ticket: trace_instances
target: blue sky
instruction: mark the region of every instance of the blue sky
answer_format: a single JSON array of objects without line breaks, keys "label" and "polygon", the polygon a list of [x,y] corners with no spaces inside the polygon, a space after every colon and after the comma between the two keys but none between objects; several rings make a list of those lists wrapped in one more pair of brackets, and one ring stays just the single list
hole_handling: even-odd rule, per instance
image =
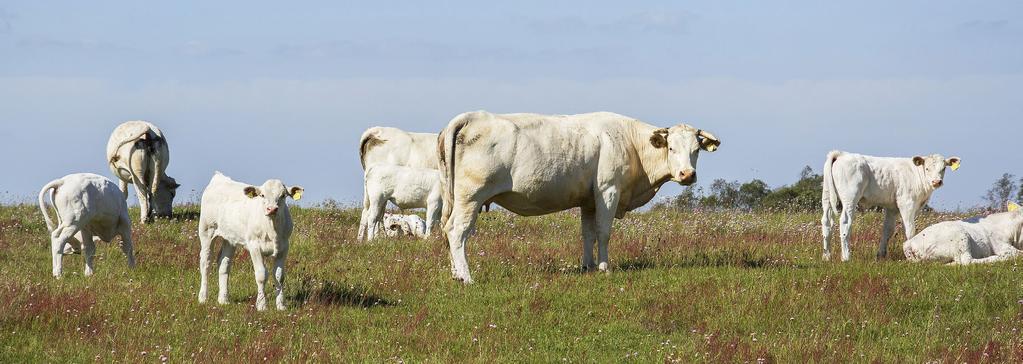
[{"label": "blue sky", "polygon": [[[1023,175],[1020,135],[1023,130],[1023,3],[1015,1],[692,2],[511,2],[499,4],[454,1],[353,3],[321,2],[70,2],[6,1],[0,4],[0,159],[7,173],[0,174],[0,191],[7,200],[31,199],[45,182],[68,173],[86,171],[109,175],[103,156],[108,133],[123,120],[144,119],[161,125],[170,140],[172,159],[168,172],[182,183],[181,200],[195,199],[215,169],[241,180],[258,183],[273,177],[306,187],[311,203],[327,198],[353,202],[361,196],[361,175],[356,150],[360,131],[377,124],[437,133],[457,113],[473,110],[567,114],[602,110],[622,113],[664,127],[683,121],[714,132],[725,142],[719,152],[700,158],[701,185],[715,178],[746,180],[756,176],[775,187],[792,182],[805,164],[819,170],[827,151],[833,148],[889,157],[936,153],[962,156],[963,168],[947,175],[946,184],[931,201],[945,209],[975,205],[993,180],[1005,172]],[[675,195],[680,188],[670,185],[659,196]]]}]

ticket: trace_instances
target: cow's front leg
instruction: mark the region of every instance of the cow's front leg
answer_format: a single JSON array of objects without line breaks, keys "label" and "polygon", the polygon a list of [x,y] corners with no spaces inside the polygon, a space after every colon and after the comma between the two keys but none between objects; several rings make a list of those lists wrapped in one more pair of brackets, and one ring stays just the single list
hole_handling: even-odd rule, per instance
[{"label": "cow's front leg", "polygon": [[900,211],[905,231],[906,239],[907,240],[911,239],[915,235],[916,231],[915,226],[915,220],[917,213],[917,209],[912,207],[904,208],[900,207],[899,211]]},{"label": "cow's front leg", "polygon": [[[285,310],[284,282],[285,278],[285,264],[287,253],[287,249],[279,250],[275,258],[273,270],[273,275],[275,282],[276,297],[275,304],[277,310]],[[283,245],[287,246],[287,242]]]},{"label": "cow's front leg", "polygon": [[877,259],[884,259],[887,255],[887,249],[889,241],[893,234],[896,217],[899,213],[898,209],[884,208],[884,219],[880,241],[879,249],[877,255]]},{"label": "cow's front leg", "polygon": [[619,200],[619,194],[616,187],[612,187],[602,190],[596,202],[595,221],[598,246],[598,260],[599,258],[598,270],[607,272],[610,268],[608,247],[611,229],[614,217],[617,211]]},{"label": "cow's front leg", "polygon": [[267,271],[263,261],[262,251],[260,251],[258,242],[250,242],[247,244],[249,255],[250,255],[253,267],[257,293],[256,302],[256,307],[257,311],[263,311],[267,309],[266,298],[264,290],[266,279],[267,281]]},{"label": "cow's front leg", "polygon": [[581,218],[582,251],[581,262],[581,267],[583,271],[588,271],[596,268],[594,257],[594,241],[597,235],[596,224],[596,212],[595,208],[589,208],[583,207],[580,212]]}]

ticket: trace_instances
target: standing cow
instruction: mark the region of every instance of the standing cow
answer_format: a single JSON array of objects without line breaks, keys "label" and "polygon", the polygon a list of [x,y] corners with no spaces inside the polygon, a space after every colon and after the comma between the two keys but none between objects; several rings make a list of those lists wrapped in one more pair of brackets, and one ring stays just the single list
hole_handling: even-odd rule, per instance
[{"label": "standing cow", "polygon": [[[85,263],[84,276],[90,276],[94,273],[93,262],[95,251],[95,239],[109,242],[119,235],[122,241],[121,248],[126,256],[129,267],[134,267],[135,263],[131,233],[131,224],[125,199],[113,181],[99,175],[88,173],[79,173],[65,176],[47,183],[39,193],[38,202],[51,238],[52,274],[59,279],[62,272],[62,257],[66,244],[79,244],[83,246]],[[47,194],[57,217],[57,224],[50,218],[46,204]]]},{"label": "standing cow", "polygon": [[834,215],[840,214],[840,235],[842,247],[842,261],[850,260],[849,235],[857,207],[882,207],[885,214],[879,250],[876,256],[880,259],[887,255],[887,244],[893,232],[896,216],[901,214],[907,240],[915,235],[915,218],[937,188],[942,187],[946,167],[951,167],[953,171],[959,169],[960,161],[958,157],[945,158],[937,154],[907,158],[896,158],[876,157],[838,151],[828,153],[823,169],[822,196],[822,206],[823,210],[821,222],[823,241],[823,260],[830,259],[829,242]]},{"label": "standing cow", "polygon": [[1023,252],[1019,248],[1023,243],[1023,212],[1018,204],[1010,202],[1007,206],[1007,212],[997,213],[982,217],[976,217],[964,220],[942,222],[930,226],[906,241],[903,246],[904,253],[908,261],[920,261],[931,260],[963,265],[994,262],[1011,259],[1020,256]]},{"label": "standing cow", "polygon": [[357,239],[373,240],[379,227],[382,223],[387,202],[389,201],[402,209],[425,208],[427,218],[424,238],[430,235],[434,226],[440,218],[442,203],[442,191],[440,171],[435,169],[415,168],[399,166],[377,165],[369,167],[365,172],[364,189],[364,206]]},{"label": "standing cow", "polygon": [[268,275],[263,262],[263,256],[274,257],[273,275],[276,288],[276,309],[285,310],[283,288],[285,260],[288,253],[290,236],[294,227],[285,198],[300,199],[304,189],[298,186],[286,187],[280,180],[272,179],[258,187],[235,181],[217,171],[202,194],[198,233],[201,247],[199,257],[201,279],[198,300],[203,304],[207,297],[207,272],[214,241],[220,241],[218,304],[228,304],[228,277],[231,260],[237,246],[247,250],[252,261],[257,289],[256,307],[258,311],[266,310],[267,304],[263,289]]},{"label": "standing cow", "polygon": [[437,134],[429,133],[418,133],[408,132],[392,127],[373,127],[366,130],[360,138],[360,160],[363,170],[375,165],[382,165],[403,166],[417,168],[439,169],[436,151],[437,143]]},{"label": "standing cow", "polygon": [[[581,207],[582,252],[581,263],[584,269],[598,268],[604,272],[608,269],[608,245],[613,219],[648,203],[664,183],[670,180],[683,185],[696,183],[696,163],[701,150],[714,151],[720,144],[719,139],[706,131],[684,124],[666,128],[659,128],[626,116],[605,112],[558,116],[531,114],[496,114],[480,111],[461,114],[454,118],[442,132],[438,149],[445,184],[443,226],[449,243],[452,276],[465,283],[472,283],[464,249],[483,204],[494,202],[508,210],[523,216],[543,215],[576,207]],[[594,263],[593,249],[594,239],[599,244],[599,266]]]},{"label": "standing cow", "polygon": [[161,130],[151,123],[144,121],[128,121],[115,128],[108,141],[106,156],[111,170],[118,179],[120,188],[126,200],[128,193],[128,183],[133,184],[139,200],[141,215],[140,222],[144,224],[152,219],[152,216],[168,217],[172,215],[172,203],[179,185],[174,179],[166,175],[166,169],[169,162],[169,151],[166,139]]}]

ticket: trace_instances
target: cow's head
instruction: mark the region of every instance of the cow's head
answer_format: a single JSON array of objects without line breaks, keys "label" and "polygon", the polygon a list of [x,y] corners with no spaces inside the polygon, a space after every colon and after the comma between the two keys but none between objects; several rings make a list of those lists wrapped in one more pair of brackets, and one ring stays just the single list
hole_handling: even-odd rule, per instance
[{"label": "cow's head", "polygon": [[299,201],[305,189],[299,186],[286,187],[280,180],[273,179],[267,181],[262,185],[258,187],[252,186],[248,186],[244,188],[245,195],[252,199],[258,200],[262,204],[263,212],[267,216],[275,216],[280,206],[286,206],[285,201],[286,196]]},{"label": "cow's head", "polygon": [[171,177],[167,176],[163,176],[160,181],[152,198],[151,205],[155,216],[168,217],[172,215],[172,204],[175,197],[177,188],[181,186]]},{"label": "cow's head", "polygon": [[685,124],[681,124],[665,129],[656,129],[650,138],[650,142],[655,148],[666,148],[668,166],[672,180],[682,185],[691,185],[696,182],[696,166],[700,150],[714,152],[721,144],[720,140],[710,133]]},{"label": "cow's head", "polygon": [[927,156],[916,156],[912,158],[913,163],[919,168],[923,169],[925,182],[930,184],[931,187],[938,188],[943,185],[943,180],[946,167],[950,167],[954,171],[958,169],[960,164],[960,158],[954,157],[946,159],[942,156],[938,154],[934,154]]}]

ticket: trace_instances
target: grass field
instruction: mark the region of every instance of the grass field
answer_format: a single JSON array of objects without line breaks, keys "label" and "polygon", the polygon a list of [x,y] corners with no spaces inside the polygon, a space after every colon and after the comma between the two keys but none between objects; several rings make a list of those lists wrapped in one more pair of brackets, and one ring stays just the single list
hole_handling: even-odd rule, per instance
[{"label": "grass field", "polygon": [[[386,239],[370,243],[355,242],[358,211],[325,207],[292,210],[296,220],[286,280],[287,311],[254,311],[255,286],[248,256],[238,254],[231,278],[231,305],[198,304],[197,206],[180,207],[178,219],[133,228],[139,266],[129,271],[118,247],[104,243],[98,247],[95,276],[83,278],[81,255],[66,256],[63,280],[52,279],[46,229],[36,206],[0,206],[0,362],[170,361],[474,361],[557,362],[656,361],[703,362],[927,362],[998,362],[1023,360],[1023,282],[1017,262],[965,267],[902,262],[900,234],[894,239],[888,261],[874,260],[881,222],[879,214],[862,214],[855,226],[853,263],[820,262],[819,215],[806,213],[652,212],[633,214],[616,222],[611,244],[612,273],[581,273],[578,213],[574,211],[534,218],[517,217],[498,212],[485,213],[468,249],[475,284],[466,287],[450,279],[446,244],[441,240]],[[956,216],[932,214],[919,218],[921,227]]]}]

